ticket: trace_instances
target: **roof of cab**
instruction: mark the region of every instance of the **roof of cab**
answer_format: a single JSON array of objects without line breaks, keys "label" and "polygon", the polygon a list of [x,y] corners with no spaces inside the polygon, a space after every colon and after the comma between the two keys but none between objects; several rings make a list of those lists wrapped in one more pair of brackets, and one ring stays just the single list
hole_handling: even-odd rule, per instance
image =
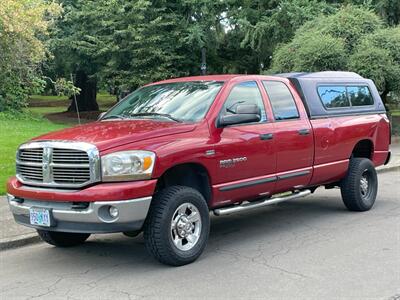
[{"label": "roof of cab", "polygon": [[151,85],[166,83],[180,82],[195,81],[220,81],[225,82],[237,77],[245,76],[246,75],[234,74],[228,74],[224,75],[211,75],[195,76],[183,77],[168,79],[148,84]]},{"label": "roof of cab", "polygon": [[148,85],[152,85],[168,83],[179,82],[200,81],[214,81],[225,82],[238,78],[243,78],[250,77],[264,79],[276,77],[283,77],[285,76],[270,75],[248,74],[222,74],[220,75],[210,75],[196,76],[184,77],[169,79],[164,80],[148,84]]},{"label": "roof of cab", "polygon": [[322,71],[320,72],[314,72],[310,73],[304,72],[296,72],[288,73],[274,74],[274,76],[289,78],[299,78],[303,79],[312,78],[316,79],[329,78],[337,78],[335,79],[342,78],[352,78],[363,79],[363,77],[358,74],[354,72],[338,71]]},{"label": "roof of cab", "polygon": [[231,74],[209,75],[195,76],[183,77],[168,79],[148,84],[149,85],[178,82],[197,81],[218,81],[225,82],[234,79],[234,78],[256,76],[254,77],[267,78],[277,77],[284,78],[299,78],[303,79],[312,78],[356,78],[363,79],[359,74],[353,72],[331,71],[324,71],[322,72],[317,72],[311,73],[301,72],[285,73],[269,75],[249,74]]}]

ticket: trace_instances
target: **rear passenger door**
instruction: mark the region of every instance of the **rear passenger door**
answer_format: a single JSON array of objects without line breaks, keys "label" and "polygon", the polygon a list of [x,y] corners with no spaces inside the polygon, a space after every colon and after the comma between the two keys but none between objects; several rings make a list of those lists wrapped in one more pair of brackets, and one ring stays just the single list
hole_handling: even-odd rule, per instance
[{"label": "rear passenger door", "polygon": [[276,150],[277,172],[277,177],[276,192],[280,192],[307,185],[311,179],[314,149],[312,128],[300,99],[294,97],[287,85],[283,82],[279,81],[265,80],[263,84],[271,105],[275,121],[274,124],[274,141]]}]

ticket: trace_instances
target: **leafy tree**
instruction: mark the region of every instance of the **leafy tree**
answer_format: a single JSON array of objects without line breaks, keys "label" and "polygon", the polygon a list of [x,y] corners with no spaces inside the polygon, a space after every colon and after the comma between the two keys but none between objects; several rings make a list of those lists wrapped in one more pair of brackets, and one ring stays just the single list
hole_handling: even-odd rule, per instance
[{"label": "leafy tree", "polygon": [[299,29],[297,33],[301,34],[303,32],[318,32],[324,35],[329,35],[333,37],[342,39],[345,43],[345,47],[350,51],[365,34],[371,33],[383,27],[383,22],[372,10],[357,6],[347,5],[334,14],[312,20]]},{"label": "leafy tree", "polygon": [[0,3],[0,111],[11,109],[19,109],[25,105],[29,94],[40,92],[44,83],[39,73],[39,65],[45,59],[47,48],[42,38],[47,35],[49,27],[61,9],[58,5],[37,0],[2,0]]},{"label": "leafy tree", "polygon": [[[75,84],[81,91],[77,98],[79,109],[84,111],[91,110],[98,110],[98,105],[96,101],[98,74],[101,65],[104,60],[104,48],[108,48],[98,36],[103,31],[108,29],[102,20],[102,14],[107,13],[107,11],[100,1],[69,0],[61,1],[64,11],[61,19],[59,19],[54,30],[52,32],[52,37],[50,41],[50,48],[54,55],[54,59],[47,68],[58,76],[69,78],[73,73]],[[76,110],[75,103],[72,99],[71,104],[68,109],[70,111]]]},{"label": "leafy tree", "polygon": [[[344,69],[349,68],[349,59],[357,50],[364,36],[384,28],[384,22],[372,10],[379,11],[388,24],[397,24],[396,0],[272,0],[268,1],[232,0],[217,1],[213,0],[139,0],[135,1],[117,0],[58,0],[64,8],[63,18],[58,21],[50,43],[55,59],[46,66],[45,71],[53,77],[69,77],[73,72],[76,84],[81,90],[78,100],[80,110],[98,110],[95,96],[99,85],[110,86],[115,90],[130,91],[146,83],[172,77],[200,74],[201,50],[206,49],[208,73],[258,73],[261,69],[270,67],[272,53],[273,57],[272,70],[301,70]],[[339,9],[343,3],[364,5],[366,8],[349,5]],[[69,110],[75,110],[72,100]]]},{"label": "leafy tree", "polygon": [[264,64],[267,68],[270,62],[269,59],[277,44],[288,42],[293,36],[297,28],[306,22],[315,18],[332,12],[335,9],[324,1],[314,0],[284,0],[282,1],[242,1],[244,5],[238,7],[239,13],[237,14],[238,22],[243,28],[245,35],[241,43],[241,47],[249,46],[252,51],[258,56],[258,64]]},{"label": "leafy tree", "polygon": [[333,37],[329,35],[322,34],[318,32],[305,32],[298,36],[296,35],[293,41],[283,46],[275,53],[272,68],[274,73],[275,72],[304,71],[311,72],[323,70],[341,70],[347,64],[346,55],[345,44],[342,39]]},{"label": "leafy tree", "polygon": [[376,10],[379,14],[388,24],[392,26],[399,25],[400,23],[400,1],[396,0],[378,0],[376,4],[375,3],[375,8]]},{"label": "leafy tree", "polygon": [[365,36],[356,48],[354,52],[349,59],[349,69],[357,70],[361,75],[369,78],[373,78],[378,88],[385,103],[386,103],[388,94],[392,91],[400,94],[400,26],[380,30],[372,34]]},{"label": "leafy tree", "polygon": [[400,27],[384,28],[382,20],[369,9],[348,5],[340,10],[335,14],[313,20],[306,23],[296,31],[294,38],[288,43],[280,45],[274,53],[271,72],[310,71],[335,70],[348,70],[357,72],[364,76],[374,80],[384,101],[390,91],[400,91],[400,40]]}]

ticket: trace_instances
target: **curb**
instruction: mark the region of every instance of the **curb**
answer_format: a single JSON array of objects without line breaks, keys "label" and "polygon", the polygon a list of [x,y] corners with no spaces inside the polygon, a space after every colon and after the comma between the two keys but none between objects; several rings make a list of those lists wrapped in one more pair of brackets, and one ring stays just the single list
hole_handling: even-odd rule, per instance
[{"label": "curb", "polygon": [[[6,250],[13,249],[25,246],[36,243],[42,242],[42,241],[36,232],[35,233],[31,233],[23,235],[21,235],[8,239],[4,241],[0,241],[0,251],[4,251]],[[386,167],[379,169],[377,169],[377,173],[384,173],[393,171],[397,170],[400,171],[400,164],[394,166]]]},{"label": "curb", "polygon": [[15,237],[11,238],[3,239],[6,241],[0,241],[0,251],[17,248],[36,243],[41,242],[41,240],[37,233],[35,232],[36,233],[31,233],[23,235],[19,235]]},{"label": "curb", "polygon": [[380,168],[377,169],[377,173],[384,173],[398,170],[399,172],[400,170],[400,164],[398,165],[387,167],[382,168],[378,169]]}]

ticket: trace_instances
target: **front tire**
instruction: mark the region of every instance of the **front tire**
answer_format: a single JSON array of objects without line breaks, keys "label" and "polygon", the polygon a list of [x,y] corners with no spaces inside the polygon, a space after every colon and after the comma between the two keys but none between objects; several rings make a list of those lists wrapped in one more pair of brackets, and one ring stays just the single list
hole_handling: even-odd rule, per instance
[{"label": "front tire", "polygon": [[45,242],[51,245],[59,247],[70,247],[79,245],[83,243],[89,238],[90,234],[77,233],[59,232],[43,230],[37,230],[37,232],[40,238]]},{"label": "front tire", "polygon": [[343,201],[348,210],[353,211],[366,211],[372,208],[376,199],[378,188],[378,180],[375,168],[371,160],[364,158],[352,158],[350,161],[348,172],[346,176],[341,183],[341,192]]},{"label": "front tire", "polygon": [[208,206],[203,196],[196,190],[190,187],[178,186],[171,186],[157,193],[153,199],[144,227],[144,236],[146,248],[160,262],[168,265],[177,266],[188,264],[196,260],[200,256],[204,249],[208,239],[210,223]]}]

